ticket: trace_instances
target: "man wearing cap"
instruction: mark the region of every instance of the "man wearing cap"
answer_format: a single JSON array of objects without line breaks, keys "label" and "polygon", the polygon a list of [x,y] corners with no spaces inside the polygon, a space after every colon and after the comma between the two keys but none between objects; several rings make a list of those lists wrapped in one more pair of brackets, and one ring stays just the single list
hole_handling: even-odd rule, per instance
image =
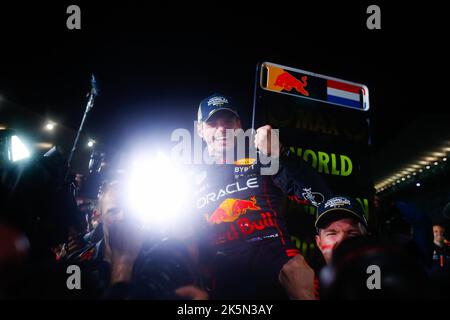
[{"label": "man wearing cap", "polygon": [[[208,155],[212,160],[212,164],[202,166],[195,180],[196,210],[200,219],[198,226],[199,241],[205,260],[212,261],[212,297],[224,299],[258,299],[287,297],[278,282],[278,274],[284,263],[298,252],[290,241],[280,207],[284,196],[288,196],[300,203],[317,205],[329,196],[329,191],[322,179],[298,158],[292,157],[275,143],[279,139],[276,133],[269,125],[258,128],[253,142],[259,153],[247,156],[237,155],[236,133],[241,127],[240,118],[235,104],[227,96],[215,94],[201,101],[198,112],[197,134],[206,142]],[[263,168],[267,168],[267,162],[261,161],[268,158],[279,162],[279,169],[271,175],[261,174]]]},{"label": "man wearing cap", "polygon": [[354,199],[347,197],[335,197],[327,201],[319,206],[317,212],[317,216],[315,224],[317,230],[316,241],[317,246],[321,252],[327,264],[330,263],[334,249],[344,240],[348,237],[366,235],[367,233],[367,222],[361,205]]},{"label": "man wearing cap", "polygon": [[[316,240],[317,247],[321,252],[325,260],[326,264],[330,264],[335,249],[346,239],[350,237],[361,236],[367,235],[367,221],[361,206],[357,201],[349,197],[339,196],[330,199],[318,206],[315,226],[317,231]],[[291,299],[308,300],[317,298],[317,281],[314,277],[314,272],[302,256],[296,256],[286,263],[281,270],[279,277],[280,281]]]}]

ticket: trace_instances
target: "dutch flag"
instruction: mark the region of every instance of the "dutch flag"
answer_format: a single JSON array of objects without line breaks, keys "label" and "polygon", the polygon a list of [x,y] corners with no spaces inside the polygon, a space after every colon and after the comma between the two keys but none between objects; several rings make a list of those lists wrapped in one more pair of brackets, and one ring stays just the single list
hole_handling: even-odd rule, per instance
[{"label": "dutch flag", "polygon": [[365,92],[364,88],[359,86],[352,85],[347,83],[340,82],[333,80],[327,80],[327,99],[329,102],[350,107],[352,108],[363,109],[361,99]]}]

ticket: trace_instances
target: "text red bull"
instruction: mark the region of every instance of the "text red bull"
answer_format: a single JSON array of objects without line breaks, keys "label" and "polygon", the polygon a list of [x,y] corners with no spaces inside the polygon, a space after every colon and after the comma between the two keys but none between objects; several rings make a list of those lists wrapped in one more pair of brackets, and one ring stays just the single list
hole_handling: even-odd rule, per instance
[{"label": "text red bull", "polygon": [[[229,225],[228,230],[218,235],[215,240],[215,244],[221,244],[227,241],[231,241],[236,240],[243,236],[244,238],[258,231],[261,231],[267,229],[276,228],[276,222],[269,211],[264,213],[260,213],[260,218],[252,221],[246,217],[241,218],[236,221],[236,225],[231,223]],[[271,238],[279,236],[277,232],[264,236],[267,237]]]}]

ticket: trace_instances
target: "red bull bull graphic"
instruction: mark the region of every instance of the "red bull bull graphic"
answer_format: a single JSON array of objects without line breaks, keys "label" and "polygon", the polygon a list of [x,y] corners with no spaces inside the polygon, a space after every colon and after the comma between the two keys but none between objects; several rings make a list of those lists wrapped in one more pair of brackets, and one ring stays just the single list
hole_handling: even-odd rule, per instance
[{"label": "red bull bull graphic", "polygon": [[285,90],[290,92],[291,90],[295,88],[298,93],[300,93],[305,96],[309,96],[309,92],[304,88],[307,86],[307,81],[308,77],[304,75],[301,79],[301,81],[296,78],[287,72],[283,72],[283,73],[279,75],[276,79],[274,86],[283,88]]},{"label": "red bull bull graphic", "polygon": [[313,100],[323,102],[327,104],[335,105],[358,110],[365,111],[369,111],[369,92],[367,86],[360,84],[299,69],[292,68],[268,62],[264,62],[261,66],[260,83],[261,88],[265,90]]},{"label": "red bull bull graphic", "polygon": [[223,201],[215,211],[209,216],[205,213],[205,218],[209,224],[219,224],[225,222],[229,223],[235,221],[242,215],[246,214],[247,210],[261,210],[261,208],[256,205],[256,200],[254,196],[247,200],[229,198]]}]

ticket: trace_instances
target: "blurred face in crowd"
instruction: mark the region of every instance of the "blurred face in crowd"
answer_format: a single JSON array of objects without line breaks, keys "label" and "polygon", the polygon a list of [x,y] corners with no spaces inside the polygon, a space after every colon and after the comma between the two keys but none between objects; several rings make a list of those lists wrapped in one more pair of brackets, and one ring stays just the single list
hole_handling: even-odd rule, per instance
[{"label": "blurred face in crowd", "polygon": [[114,184],[107,187],[102,195],[99,200],[99,207],[103,229],[104,235],[108,240],[109,232],[114,225],[118,223],[130,220],[129,210],[128,212],[123,205],[123,197],[121,197],[121,192],[118,184]]},{"label": "blurred face in crowd", "polygon": [[99,204],[103,229],[103,243],[105,249],[103,253],[103,260],[111,264],[112,268],[111,273],[111,283],[126,281],[130,281],[132,274],[132,268],[137,257],[142,248],[143,240],[143,235],[141,226],[133,213],[126,204],[124,196],[124,189],[118,187],[119,183],[117,183],[107,186],[99,200]]},{"label": "blurred face in crowd", "polygon": [[434,228],[433,229],[434,241],[437,244],[443,244],[445,239],[444,236],[445,230],[442,226],[436,225],[432,227]]},{"label": "blurred face in crowd", "polygon": [[334,251],[341,242],[350,237],[365,235],[364,227],[357,221],[353,219],[347,218],[332,222],[326,226],[322,229],[319,229],[319,233],[316,237],[316,242],[317,246],[321,252],[327,264],[331,263],[332,256]]},{"label": "blurred face in crowd", "polygon": [[224,152],[228,150],[232,150],[234,143],[234,136],[233,131],[227,131],[227,129],[235,130],[241,128],[240,120],[232,113],[227,111],[219,111],[213,115],[206,121],[198,124],[198,133],[204,140],[208,147],[209,155],[223,155]]},{"label": "blurred face in crowd", "polygon": [[375,209],[379,209],[380,207],[380,203],[381,201],[379,196],[375,195],[373,199],[373,204]]}]

